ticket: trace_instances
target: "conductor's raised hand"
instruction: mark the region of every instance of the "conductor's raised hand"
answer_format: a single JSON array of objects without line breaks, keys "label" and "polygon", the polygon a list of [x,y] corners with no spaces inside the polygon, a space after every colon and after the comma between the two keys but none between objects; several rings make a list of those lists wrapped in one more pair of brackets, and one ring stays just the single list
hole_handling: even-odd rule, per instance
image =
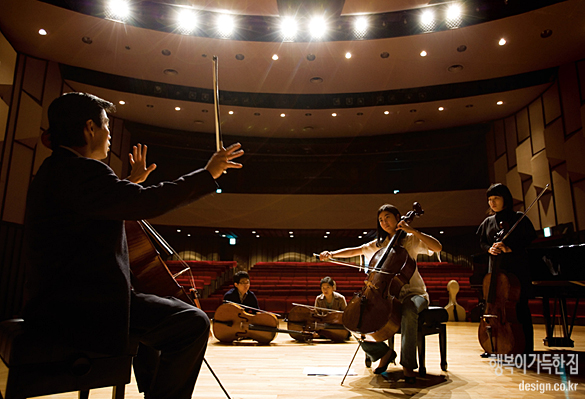
[{"label": "conductor's raised hand", "polygon": [[231,145],[227,149],[223,147],[212,156],[205,167],[205,169],[209,171],[214,179],[219,178],[227,169],[232,168],[241,168],[244,166],[242,164],[234,162],[232,160],[241,156],[245,153],[241,148],[241,143],[236,143]]},{"label": "conductor's raised hand", "polygon": [[129,153],[129,160],[131,167],[131,175],[126,179],[134,183],[141,183],[146,180],[150,173],[156,169],[157,165],[153,163],[147,167],[146,166],[147,145],[136,144],[133,148],[132,153]]}]

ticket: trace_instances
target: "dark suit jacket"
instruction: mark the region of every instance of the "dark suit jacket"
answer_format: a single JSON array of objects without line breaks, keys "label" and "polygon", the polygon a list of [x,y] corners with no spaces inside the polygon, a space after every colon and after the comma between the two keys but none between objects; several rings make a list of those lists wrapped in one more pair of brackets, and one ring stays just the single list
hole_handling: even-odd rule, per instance
[{"label": "dark suit jacket", "polygon": [[125,349],[128,334],[131,287],[127,245],[123,220],[140,220],[154,217],[191,202],[215,190],[217,185],[209,172],[203,169],[187,174],[172,182],[165,182],[146,187],[119,179],[109,167],[102,162],[78,156],[65,148],[60,148],[44,161],[29,188],[25,218],[25,252],[27,263],[24,317],[28,325],[46,331],[52,338],[81,349],[117,354]]},{"label": "dark suit jacket", "polygon": [[[238,304],[242,304],[256,309],[259,309],[258,299],[252,291],[248,291],[248,292],[242,303],[240,300],[238,290],[234,287],[227,291],[224,295],[224,301],[228,301],[233,302]],[[246,308],[246,312],[255,314],[257,312]]]}]

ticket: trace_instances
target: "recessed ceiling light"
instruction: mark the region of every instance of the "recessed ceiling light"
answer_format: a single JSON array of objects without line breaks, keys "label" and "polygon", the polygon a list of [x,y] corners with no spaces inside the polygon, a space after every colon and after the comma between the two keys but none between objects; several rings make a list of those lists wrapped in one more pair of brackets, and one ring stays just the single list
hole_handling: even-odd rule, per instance
[{"label": "recessed ceiling light", "polygon": [[285,113],[281,113],[280,116],[280,117],[284,117],[283,118],[287,115]]},{"label": "recessed ceiling light", "polygon": [[245,58],[246,57],[242,54],[236,54],[235,58],[240,61],[244,60]]},{"label": "recessed ceiling light", "polygon": [[443,111],[444,109],[444,107],[439,107],[438,109],[439,111]]},{"label": "recessed ceiling light", "polygon": [[382,52],[380,55],[380,57],[384,59],[389,58],[389,53],[387,52]]},{"label": "recessed ceiling light", "polygon": [[179,233],[181,232],[181,229],[178,229],[176,230],[178,234]]},{"label": "recessed ceiling light", "polygon": [[41,28],[42,29],[39,29],[38,33],[43,36],[47,35],[47,31],[46,30]]},{"label": "recessed ceiling light", "polygon": [[332,113],[332,117],[336,117],[337,115],[337,113]]},{"label": "recessed ceiling light", "polygon": [[458,45],[457,51],[459,52],[463,52],[467,50],[467,46],[465,45],[460,45],[459,47]]},{"label": "recessed ceiling light", "polygon": [[448,71],[451,72],[458,72],[462,70],[463,70],[463,66],[458,64],[456,64],[448,67]]},{"label": "recessed ceiling light", "polygon": [[181,109],[181,108],[177,106],[176,108],[175,106],[175,110],[177,111],[180,111]]},{"label": "recessed ceiling light", "polygon": [[310,79],[310,83],[321,83],[323,82],[323,78],[319,77],[314,77]]},{"label": "recessed ceiling light", "polygon": [[350,59],[352,56],[353,55],[349,52],[348,51],[345,55],[345,56],[346,59]]},{"label": "recessed ceiling light", "polygon": [[125,105],[126,104],[125,101],[121,100],[119,102],[120,105]]},{"label": "recessed ceiling light", "polygon": [[390,112],[386,110],[385,112],[384,110],[384,114],[387,115],[390,113]]},{"label": "recessed ceiling light", "polygon": [[501,38],[498,43],[500,46],[504,46],[507,42],[504,38]]},{"label": "recessed ceiling light", "polygon": [[233,115],[234,113],[234,111],[230,110],[228,113],[228,114]]},{"label": "recessed ceiling light", "polygon": [[419,125],[424,124],[425,121],[421,119],[420,120],[416,120],[414,123]]},{"label": "recessed ceiling light", "polygon": [[86,44],[92,44],[92,39],[90,38],[91,37],[86,36],[82,37],[82,42]]},{"label": "recessed ceiling light", "polygon": [[316,59],[316,56],[313,54],[308,54],[306,58],[308,59],[306,60],[313,61]]},{"label": "recessed ceiling light", "polygon": [[176,76],[178,75],[178,71],[174,69],[166,69],[162,72],[164,72],[164,74],[171,76]]},{"label": "recessed ceiling light", "polygon": [[421,50],[420,56],[424,57],[427,56],[427,53],[424,49],[422,52]]},{"label": "recessed ceiling light", "polygon": [[495,104],[499,105],[503,105],[504,102],[503,101],[499,101]]},{"label": "recessed ceiling light", "polygon": [[164,49],[160,52],[165,56],[169,56],[171,55],[171,51],[167,49]]},{"label": "recessed ceiling light", "polygon": [[154,105],[150,104],[145,105],[149,108],[154,108]]},{"label": "recessed ceiling light", "polygon": [[279,59],[278,55],[276,54],[275,53],[272,57],[272,59],[276,61],[277,60]]},{"label": "recessed ceiling light", "polygon": [[540,33],[541,38],[547,38],[551,36],[553,32],[551,31],[553,30],[547,29],[543,31],[542,30],[541,35]]}]

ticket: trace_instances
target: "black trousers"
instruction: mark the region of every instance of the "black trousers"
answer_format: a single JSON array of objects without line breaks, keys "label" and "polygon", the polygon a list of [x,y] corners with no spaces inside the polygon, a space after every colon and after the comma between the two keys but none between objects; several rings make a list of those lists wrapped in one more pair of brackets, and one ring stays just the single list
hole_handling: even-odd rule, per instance
[{"label": "black trousers", "polygon": [[145,393],[145,397],[151,399],[186,399],[191,398],[204,356],[209,336],[210,322],[205,313],[199,309],[175,298],[158,296],[133,292],[131,300],[130,321],[130,329],[131,337],[139,341],[139,350],[134,362],[134,371],[139,391]]}]

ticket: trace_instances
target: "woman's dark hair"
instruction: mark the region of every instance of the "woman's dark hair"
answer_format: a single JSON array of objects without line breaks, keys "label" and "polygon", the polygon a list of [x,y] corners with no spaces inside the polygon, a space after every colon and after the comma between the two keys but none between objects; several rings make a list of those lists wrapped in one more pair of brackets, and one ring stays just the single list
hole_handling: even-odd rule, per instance
[{"label": "woman's dark hair", "polygon": [[386,211],[395,215],[397,221],[400,221],[401,215],[399,211],[395,206],[388,204],[383,204],[378,210],[376,219],[377,227],[377,241],[376,243],[377,247],[381,247],[383,242],[389,234],[381,227],[379,220],[379,216],[381,213]]},{"label": "woman's dark hair", "polygon": [[[504,210],[513,210],[513,198],[511,193],[507,186],[500,183],[496,183],[491,185],[486,192],[486,197],[489,199],[490,196],[501,196],[504,200]],[[490,209],[489,213],[491,214],[495,213]]]},{"label": "woman's dark hair", "polygon": [[239,283],[242,278],[245,278],[250,279],[249,274],[245,271],[238,271],[233,277],[234,284],[235,283]]},{"label": "woman's dark hair", "polygon": [[331,278],[332,277],[327,276],[323,278],[322,278],[320,282],[320,287],[324,284],[328,284],[335,289],[336,287],[335,281]]},{"label": "woman's dark hair", "polygon": [[110,102],[90,94],[86,93],[73,92],[64,94],[53,101],[48,108],[48,112],[49,128],[46,133],[48,134],[51,148],[54,150],[60,146],[75,147],[85,146],[86,142],[83,132],[87,121],[92,120],[98,127],[103,127],[102,110],[109,112],[115,112],[115,106]]}]

